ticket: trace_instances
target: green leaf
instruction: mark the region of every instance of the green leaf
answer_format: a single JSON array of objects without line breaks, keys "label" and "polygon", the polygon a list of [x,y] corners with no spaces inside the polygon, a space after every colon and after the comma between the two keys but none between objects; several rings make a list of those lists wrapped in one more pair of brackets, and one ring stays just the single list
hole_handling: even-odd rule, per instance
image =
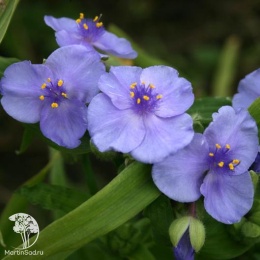
[{"label": "green leaf", "polygon": [[[44,259],[63,259],[77,249],[97,238],[113,230],[135,216],[159,196],[160,192],[155,186],[151,177],[151,167],[137,162],[131,164],[105,187],[84,203],[77,208],[61,218],[52,223],[43,230],[41,232],[38,240],[34,247],[34,250],[40,250],[44,251]],[[8,256],[3,259],[20,259],[35,259],[34,256]]]},{"label": "green leaf", "polygon": [[23,196],[31,203],[35,205],[38,205],[45,209],[52,210],[59,210],[66,213],[74,209],[85,201],[89,198],[89,196],[74,189],[63,187],[64,186],[53,185],[42,183],[40,183],[32,187],[28,186],[24,186],[19,189],[17,193]]},{"label": "green leaf", "polygon": [[14,12],[19,2],[19,0],[7,0],[6,2],[5,0],[5,5],[1,6],[0,13],[0,43],[1,43],[3,39],[8,27]]},{"label": "green leaf", "polygon": [[212,97],[205,97],[194,101],[192,107],[187,111],[193,118],[195,126],[197,124],[201,125],[205,128],[212,120],[212,115],[215,111],[216,113],[220,107],[227,105],[231,105],[231,100],[230,98]]},{"label": "green leaf", "polygon": [[9,58],[1,57],[0,55],[0,78],[2,77],[6,68],[10,65],[14,63],[19,62],[19,60],[15,58]]},{"label": "green leaf", "polygon": [[34,132],[29,128],[25,128],[23,134],[22,141],[20,147],[18,151],[15,152],[19,155],[25,152],[31,143],[34,137]]}]

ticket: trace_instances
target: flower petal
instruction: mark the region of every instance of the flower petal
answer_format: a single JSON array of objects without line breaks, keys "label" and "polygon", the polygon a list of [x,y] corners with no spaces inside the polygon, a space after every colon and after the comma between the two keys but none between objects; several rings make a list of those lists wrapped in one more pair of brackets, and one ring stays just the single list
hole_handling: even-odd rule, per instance
[{"label": "flower petal", "polygon": [[104,64],[100,60],[100,56],[95,52],[90,52],[86,51],[85,47],[78,45],[71,45],[69,46],[61,47],[52,53],[47,59],[45,64],[51,69],[58,79],[62,79],[64,82],[64,86],[68,94],[68,97],[72,99],[75,98],[80,100],[83,102],[88,102],[98,93],[98,89],[97,84],[99,77],[105,72],[105,68]]},{"label": "flower petal", "polygon": [[249,74],[243,79],[239,82],[238,91],[240,93],[235,94],[233,100],[232,99],[232,104],[235,109],[244,108],[248,108],[254,100],[260,96],[260,89],[259,85],[260,75],[260,69],[258,69]]},{"label": "flower petal", "polygon": [[89,126],[89,130],[92,140],[97,147],[101,152],[111,149],[125,153],[129,152],[138,146],[142,141],[144,137],[145,133],[145,129],[143,123],[142,118],[137,115],[130,110],[119,110],[114,106],[106,95],[101,93],[94,97],[89,106],[88,117]]},{"label": "flower petal", "polygon": [[40,122],[40,127],[43,134],[54,142],[61,146],[68,148],[74,148],[80,145],[80,139],[84,134],[87,128],[87,119],[86,121],[87,113],[87,108],[84,103],[77,100],[65,100],[60,103],[58,108],[53,108],[46,101],[42,110]]},{"label": "flower petal", "polygon": [[162,95],[162,98],[160,100],[160,105],[155,114],[161,117],[169,117],[179,115],[183,113],[191,106],[194,101],[194,96],[192,92],[192,87],[190,82],[183,78],[178,77],[178,72],[174,69],[170,67],[166,66],[152,66],[144,69],[141,75],[141,81],[144,81],[148,85],[153,84],[157,93]]},{"label": "flower petal", "polygon": [[31,97],[38,98],[42,94],[41,85],[46,81],[48,77],[52,77],[52,73],[49,68],[44,65],[34,65],[30,63],[32,62],[26,61],[15,63],[7,68],[4,73],[4,76],[1,81],[2,89],[2,94],[5,95],[5,94],[22,97]]},{"label": "flower petal", "polygon": [[166,159],[159,163],[154,164],[152,170],[152,174],[153,180],[156,185],[162,193],[163,192],[167,196],[172,199],[181,202],[190,202],[195,201],[201,196],[200,187],[203,181],[204,174],[208,167],[207,161],[208,151],[208,145],[203,135],[199,134],[195,134],[193,139],[190,144],[183,149],[179,151],[174,154],[167,157]]},{"label": "flower petal", "polygon": [[109,53],[116,56],[123,58],[133,59],[137,57],[137,53],[133,50],[131,45],[130,42],[123,38],[119,38],[115,35],[112,33],[105,31],[96,41],[92,43],[95,47],[101,50]]},{"label": "flower petal", "polygon": [[207,128],[204,133],[204,135],[208,141],[210,150],[213,151],[215,150],[215,145],[219,144],[222,146],[229,144],[231,148],[229,152],[233,159],[237,159],[241,161],[235,168],[232,174],[239,174],[243,173],[248,170],[250,166],[254,161],[257,155],[258,151],[258,132],[256,124],[254,120],[246,110],[241,110],[237,112],[230,106],[224,106],[219,109],[218,113],[213,113],[213,120]]},{"label": "flower petal", "polygon": [[56,18],[52,16],[44,16],[44,20],[46,24],[54,30],[56,31],[65,30],[69,32],[76,32],[78,28],[78,26],[75,20],[68,18]]},{"label": "flower petal", "polygon": [[40,119],[40,114],[42,106],[42,102],[38,98],[30,97],[19,97],[7,94],[2,97],[1,102],[2,105],[4,109],[7,113],[8,114],[15,119],[21,122],[28,123],[35,123],[39,121]]},{"label": "flower petal", "polygon": [[205,196],[204,202],[205,208],[208,213],[214,218],[219,221],[228,224],[232,224],[240,221],[243,216],[249,211],[252,206],[253,200],[253,186],[250,174],[246,172],[240,175],[236,175],[234,176],[217,174],[213,172],[209,172],[205,178],[203,183],[201,187],[201,193]]},{"label": "flower petal", "polygon": [[[57,42],[59,46],[65,46],[69,45],[82,44],[83,40],[83,38],[78,35],[71,32],[65,31],[66,30],[62,30],[55,33],[56,39]],[[93,50],[93,47],[92,48]]]},{"label": "flower petal", "polygon": [[192,126],[192,121],[191,117],[187,114],[182,114],[182,115],[170,118],[161,118],[151,114],[145,118],[146,135],[143,141],[136,149],[131,152],[131,155],[138,160],[142,162],[149,163],[154,163],[162,161],[166,156],[179,150],[183,148],[190,143],[193,137],[194,133]]},{"label": "flower petal", "polygon": [[120,109],[126,109],[130,107],[133,101],[130,98],[130,85],[135,82],[139,82],[142,69],[138,67],[130,66],[119,66],[117,67],[111,67],[110,72],[102,75],[100,78],[98,85],[100,90],[110,97],[111,101],[112,101],[113,105]]}]

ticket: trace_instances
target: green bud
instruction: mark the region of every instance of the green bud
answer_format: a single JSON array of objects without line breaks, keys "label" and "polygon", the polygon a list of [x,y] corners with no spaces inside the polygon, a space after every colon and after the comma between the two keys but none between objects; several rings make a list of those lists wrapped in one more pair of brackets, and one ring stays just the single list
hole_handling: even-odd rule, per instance
[{"label": "green bud", "polygon": [[188,228],[190,223],[190,221],[192,217],[188,216],[186,216],[177,219],[172,222],[169,228],[169,231],[170,239],[173,245],[174,246],[176,247],[180,240],[183,235]]},{"label": "green bud", "polygon": [[196,253],[201,249],[204,244],[205,240],[205,228],[203,224],[200,220],[197,219],[192,217],[190,220],[190,225],[189,229],[190,241],[192,246]]},{"label": "green bud", "polygon": [[241,229],[243,235],[249,238],[256,238],[260,236],[260,226],[259,226],[256,224],[249,221],[248,221],[244,223]]},{"label": "green bud", "polygon": [[255,172],[251,170],[250,173],[252,180],[254,188],[254,190],[256,190],[257,184],[258,183],[259,175]]}]

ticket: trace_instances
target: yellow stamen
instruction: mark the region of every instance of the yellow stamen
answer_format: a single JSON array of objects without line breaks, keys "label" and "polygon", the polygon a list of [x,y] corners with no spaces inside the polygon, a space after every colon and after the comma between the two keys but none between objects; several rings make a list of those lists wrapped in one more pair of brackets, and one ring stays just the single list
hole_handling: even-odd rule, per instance
[{"label": "yellow stamen", "polygon": [[67,98],[67,94],[63,92],[62,91],[61,95],[66,98]]},{"label": "yellow stamen", "polygon": [[218,144],[215,145],[217,149],[220,149],[222,147]]},{"label": "yellow stamen", "polygon": [[89,27],[88,26],[85,22],[83,25],[84,29],[88,30]]},{"label": "yellow stamen", "polygon": [[141,99],[139,97],[137,100],[137,104],[140,104],[141,103]]},{"label": "yellow stamen", "polygon": [[214,153],[209,153],[209,156],[212,157],[214,156]]},{"label": "yellow stamen", "polygon": [[227,144],[226,143],[225,148],[229,150],[231,148],[229,144]]},{"label": "yellow stamen", "polygon": [[80,15],[79,19],[84,19],[84,13],[80,13]]},{"label": "yellow stamen", "polygon": [[64,81],[60,79],[57,84],[60,88],[63,84],[64,82]]},{"label": "yellow stamen", "polygon": [[78,24],[81,23],[81,19],[76,19],[76,23]]},{"label": "yellow stamen", "polygon": [[44,83],[41,85],[41,89],[45,89],[47,85],[48,84]]},{"label": "yellow stamen", "polygon": [[228,163],[230,164],[228,165],[230,170],[234,170],[234,165],[232,163]]},{"label": "yellow stamen", "polygon": [[98,22],[97,24],[96,22],[96,27],[99,28],[103,26],[103,23],[102,22]]},{"label": "yellow stamen", "polygon": [[240,162],[240,160],[236,159],[235,159],[231,162],[234,164],[239,164]]},{"label": "yellow stamen", "polygon": [[144,100],[148,101],[150,98],[149,96],[145,95],[143,97]]},{"label": "yellow stamen", "polygon": [[220,167],[223,167],[224,166],[224,162],[222,161],[218,163],[219,168]]},{"label": "yellow stamen", "polygon": [[44,100],[45,96],[44,98],[44,95],[43,95],[39,96],[40,101],[41,100]]},{"label": "yellow stamen", "polygon": [[130,89],[134,89],[137,85],[136,81],[134,84],[133,82],[130,86]]},{"label": "yellow stamen", "polygon": [[93,22],[95,22],[100,18],[97,16],[95,16],[95,19],[94,17]]},{"label": "yellow stamen", "polygon": [[49,78],[48,77],[47,82],[51,82],[51,78]]},{"label": "yellow stamen", "polygon": [[161,99],[163,97],[162,94],[160,94],[156,96],[156,99]]},{"label": "yellow stamen", "polygon": [[131,91],[130,93],[130,97],[133,98],[135,95],[135,93]]},{"label": "yellow stamen", "polygon": [[57,104],[59,103],[53,102],[51,105],[52,108],[58,108],[59,105]]},{"label": "yellow stamen", "polygon": [[145,82],[143,81],[140,83],[143,85],[145,85]]},{"label": "yellow stamen", "polygon": [[153,89],[156,87],[152,84],[149,84],[149,86],[152,90]]}]

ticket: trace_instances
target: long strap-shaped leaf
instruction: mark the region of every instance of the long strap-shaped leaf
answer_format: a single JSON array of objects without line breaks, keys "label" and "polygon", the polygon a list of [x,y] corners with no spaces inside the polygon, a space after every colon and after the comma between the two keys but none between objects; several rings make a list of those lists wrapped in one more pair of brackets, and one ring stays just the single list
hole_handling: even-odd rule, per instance
[{"label": "long strap-shaped leaf", "polygon": [[47,226],[40,234],[39,238],[32,250],[39,250],[44,252],[44,256],[8,256],[3,259],[46,259],[62,259],[85,244],[111,231],[132,218],[159,196],[159,192],[152,181],[150,171],[150,166],[135,162],[128,167],[113,180],[103,189],[80,206],[60,219]]},{"label": "long strap-shaped leaf", "polygon": [[19,1],[20,0],[9,0],[1,6],[0,11],[0,44],[2,40],[3,39],[9,24],[13,14]]}]

